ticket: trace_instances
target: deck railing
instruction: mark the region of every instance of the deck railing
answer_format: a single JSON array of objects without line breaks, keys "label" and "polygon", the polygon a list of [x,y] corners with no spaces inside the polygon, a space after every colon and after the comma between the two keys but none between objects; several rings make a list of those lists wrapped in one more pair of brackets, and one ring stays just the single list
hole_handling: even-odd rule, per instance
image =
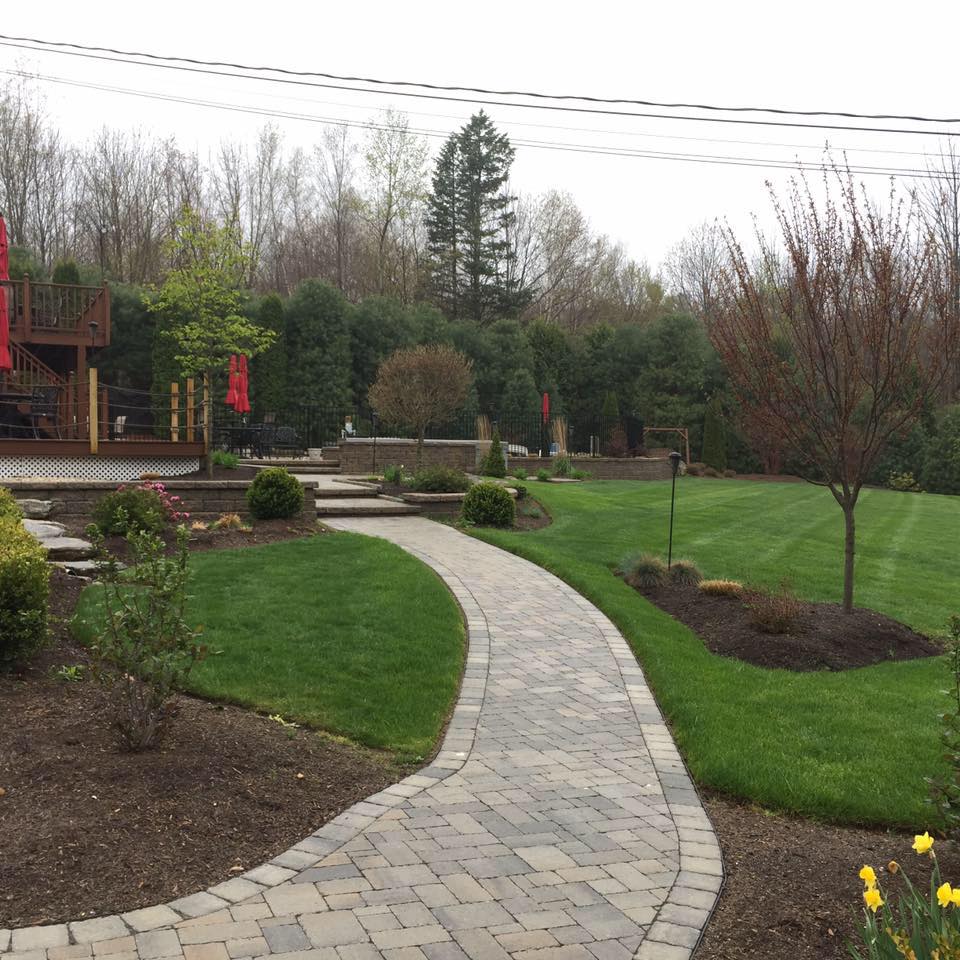
[{"label": "deck railing", "polygon": [[100,347],[108,345],[110,340],[110,296],[108,287],[74,285],[36,282],[25,276],[22,280],[8,281],[10,292],[10,321],[13,338],[28,342],[42,342],[96,346]]}]

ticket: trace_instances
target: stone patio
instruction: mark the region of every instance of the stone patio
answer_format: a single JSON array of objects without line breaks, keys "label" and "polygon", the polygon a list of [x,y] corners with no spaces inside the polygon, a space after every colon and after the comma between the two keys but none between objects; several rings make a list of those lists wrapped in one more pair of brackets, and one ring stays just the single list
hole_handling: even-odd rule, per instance
[{"label": "stone patio", "polygon": [[290,960],[562,960],[684,960],[691,957],[722,884],[722,863],[716,837],[636,661],[619,632],[598,610],[559,579],[521,559],[421,517],[334,519],[331,526],[392,539],[436,570],[460,602],[468,624],[469,650],[460,697],[438,757],[420,772],[354,806],[274,860],[210,889],[163,905],[105,918],[0,932],[2,960],[72,960],[91,956],[122,960],[219,960],[268,956]]}]

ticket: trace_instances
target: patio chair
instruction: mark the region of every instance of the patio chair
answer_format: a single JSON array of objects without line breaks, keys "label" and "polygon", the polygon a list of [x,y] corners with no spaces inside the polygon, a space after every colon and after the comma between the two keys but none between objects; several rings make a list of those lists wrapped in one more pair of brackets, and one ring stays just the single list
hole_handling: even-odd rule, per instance
[{"label": "patio chair", "polygon": [[40,422],[45,419],[52,420],[57,439],[62,439],[60,431],[59,414],[59,388],[52,386],[34,388],[31,395],[30,408],[30,420],[35,439],[41,439]]}]

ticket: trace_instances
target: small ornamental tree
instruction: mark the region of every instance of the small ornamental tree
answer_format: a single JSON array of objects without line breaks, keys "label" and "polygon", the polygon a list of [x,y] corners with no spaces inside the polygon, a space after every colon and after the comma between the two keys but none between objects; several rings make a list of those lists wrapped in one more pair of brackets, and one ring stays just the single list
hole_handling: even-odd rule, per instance
[{"label": "small ornamental tree", "polygon": [[445,344],[431,344],[401,349],[392,354],[379,367],[376,381],[370,389],[369,398],[372,407],[384,422],[413,429],[417,438],[417,472],[422,468],[424,439],[428,428],[448,421],[464,406],[473,382],[471,362],[460,352]]},{"label": "small ornamental tree", "polygon": [[826,200],[819,200],[805,181],[793,182],[787,201],[772,198],[784,246],[780,250],[758,234],[759,257],[748,257],[729,228],[723,230],[729,259],[720,275],[719,303],[707,321],[709,335],[729,374],[734,393],[755,429],[763,430],[809,466],[813,481],[826,485],[843,510],[845,533],[843,610],[853,609],[855,540],[854,512],[861,490],[889,439],[903,432],[921,415],[926,399],[937,395],[958,354],[958,317],[949,293],[953,268],[922,227],[915,204],[893,201],[883,213],[868,201],[847,172],[836,171],[840,200],[825,177]]},{"label": "small ornamental tree", "polygon": [[[275,335],[241,314],[244,297],[243,285],[248,259],[233,230],[228,227],[220,228],[203,221],[197,213],[187,208],[175,226],[173,236],[168,246],[168,255],[172,265],[160,287],[153,290],[145,302],[148,308],[159,316],[165,336],[173,342],[175,360],[183,376],[203,375],[211,379],[214,371],[225,368],[232,353],[252,357],[266,349],[274,342]],[[207,468],[212,478],[212,460]]]},{"label": "small ornamental tree", "polygon": [[727,468],[726,441],[726,434],[721,405],[718,397],[714,396],[707,405],[704,424],[703,446],[701,460],[707,465],[722,473]]}]

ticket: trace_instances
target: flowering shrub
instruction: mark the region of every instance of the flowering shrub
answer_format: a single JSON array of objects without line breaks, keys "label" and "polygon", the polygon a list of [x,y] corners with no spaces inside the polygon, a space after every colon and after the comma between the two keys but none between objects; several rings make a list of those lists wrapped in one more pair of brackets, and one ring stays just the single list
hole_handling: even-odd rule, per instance
[{"label": "flowering shrub", "polygon": [[[857,960],[896,960],[901,957],[910,960],[960,960],[960,887],[954,889],[949,882],[943,882],[933,848],[934,840],[926,833],[916,836],[912,846],[917,855],[927,855],[934,861],[929,897],[917,890],[904,874],[906,890],[893,909],[879,883],[875,868],[865,864],[858,874],[863,883],[864,922],[861,926],[861,936],[865,952],[849,944],[850,955]],[[897,874],[901,869],[895,861],[886,866],[888,874]]]},{"label": "flowering shrub", "polygon": [[104,496],[96,505],[93,511],[93,522],[104,535],[115,534],[126,535],[130,531],[160,533],[167,522],[174,524],[189,520],[190,514],[185,511],[180,497],[170,495],[162,482],[147,480],[136,486],[120,485],[117,490]]}]

